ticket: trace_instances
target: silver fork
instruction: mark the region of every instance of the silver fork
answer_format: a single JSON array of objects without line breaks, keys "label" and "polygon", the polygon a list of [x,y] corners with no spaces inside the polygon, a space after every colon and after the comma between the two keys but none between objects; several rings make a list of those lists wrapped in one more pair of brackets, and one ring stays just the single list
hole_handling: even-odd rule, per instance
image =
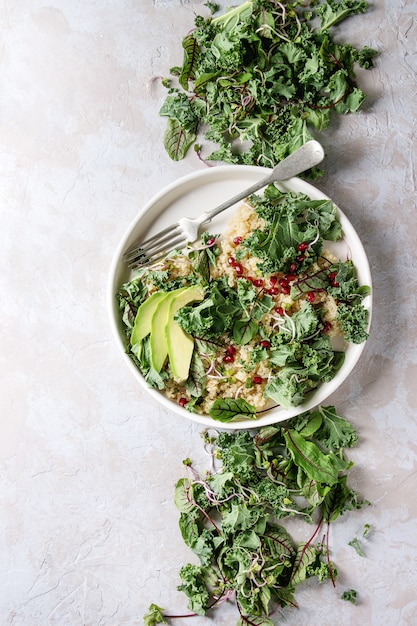
[{"label": "silver fork", "polygon": [[223,203],[214,209],[203,213],[196,219],[182,218],[177,223],[166,228],[142,243],[137,243],[124,254],[124,261],[131,267],[144,267],[152,264],[162,259],[173,249],[182,248],[188,243],[192,243],[198,239],[200,227],[207,224],[217,215],[231,206],[244,199],[271,183],[283,181],[295,176],[320,163],[324,157],[324,152],[320,143],[314,140],[307,142],[298,149],[276,165],[266,177]]}]

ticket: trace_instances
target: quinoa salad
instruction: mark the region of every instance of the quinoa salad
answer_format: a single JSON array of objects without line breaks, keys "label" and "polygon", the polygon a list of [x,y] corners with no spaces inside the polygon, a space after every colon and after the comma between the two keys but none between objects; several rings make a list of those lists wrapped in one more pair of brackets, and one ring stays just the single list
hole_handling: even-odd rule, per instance
[{"label": "quinoa salad", "polygon": [[[312,200],[305,194],[281,191],[271,184],[262,195],[253,195],[238,207],[222,235],[204,232],[200,241],[187,249],[173,251],[163,260],[151,266],[135,270],[132,279],[121,287],[117,295],[126,338],[126,350],[151,388],[158,389],[174,402],[188,410],[224,422],[239,419],[253,419],[273,406],[288,408],[300,405],[315,388],[333,378],[343,363],[346,343],[363,343],[368,337],[368,312],[362,301],[370,292],[369,286],[359,284],[352,261],[338,259],[329,250],[329,242],[342,240],[343,236],[335,205],[329,200]],[[181,345],[165,347],[165,325],[154,327],[150,316],[147,327],[138,334],[137,329],[142,320],[146,301],[150,306],[155,294],[170,294],[172,302],[185,291],[191,295],[182,307],[180,298],[171,320],[166,322],[167,330],[172,326],[190,356],[184,367]],[[177,372],[177,357],[181,360],[182,375]]]}]

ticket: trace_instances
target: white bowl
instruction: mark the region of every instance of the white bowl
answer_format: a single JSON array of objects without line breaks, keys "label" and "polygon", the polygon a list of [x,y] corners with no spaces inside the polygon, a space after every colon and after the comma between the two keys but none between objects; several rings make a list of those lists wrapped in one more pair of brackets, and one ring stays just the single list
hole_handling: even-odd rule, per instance
[{"label": "white bowl", "polygon": [[[364,348],[365,343],[348,345],[345,350],[345,361],[331,382],[323,383],[315,390],[309,394],[307,399],[300,405],[287,409],[275,407],[262,414],[255,420],[246,420],[221,423],[207,416],[191,413],[166,397],[160,391],[150,388],[125,350],[125,341],[116,294],[121,286],[131,278],[132,273],[123,260],[123,253],[140,237],[149,236],[174,223],[181,217],[196,217],[204,211],[211,209],[264,177],[269,170],[261,167],[234,165],[218,165],[186,176],[167,186],[158,193],[145,205],[131,224],[119,244],[112,260],[108,284],[107,300],[111,326],[125,364],[142,387],[158,402],[180,416],[210,427],[235,430],[259,427],[283,421],[309,410],[322,403],[343,383],[356,364]],[[359,284],[371,286],[371,275],[368,260],[361,242],[352,225],[339,208],[338,213],[344,236],[342,241],[331,244],[331,249],[339,259],[344,260],[349,256],[356,268]],[[328,197],[312,185],[298,178],[293,178],[280,185],[283,190],[304,193],[312,199],[327,199]],[[209,228],[211,233],[218,234],[223,231],[234,209],[233,206],[212,221]],[[363,302],[369,313],[369,326],[371,315],[372,296],[368,295]]]}]

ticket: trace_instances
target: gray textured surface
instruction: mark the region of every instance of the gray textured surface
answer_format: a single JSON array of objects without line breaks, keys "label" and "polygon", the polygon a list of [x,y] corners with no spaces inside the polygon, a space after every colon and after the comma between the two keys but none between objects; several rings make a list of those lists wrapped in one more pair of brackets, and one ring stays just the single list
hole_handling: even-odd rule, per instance
[{"label": "gray textured surface", "polygon": [[[180,37],[192,27],[194,11],[203,11],[203,3],[183,0],[49,0],[2,0],[0,7],[0,247],[2,259],[0,349],[0,624],[18,626],[110,626],[142,624],[142,616],[151,600],[175,613],[185,609],[185,600],[176,590],[179,567],[191,558],[180,537],[172,498],[174,482],[183,474],[181,461],[188,456],[201,462],[199,427],[180,419],[152,402],[125,369],[110,332],[105,299],[108,268],[119,239],[144,202],[165,184],[204,166],[192,155],[181,163],[171,163],[160,144],[165,121],[156,115],[165,93],[151,79],[181,61]],[[354,372],[330,401],[357,427],[361,443],[351,452],[353,486],[374,503],[371,508],[347,516],[332,526],[330,546],[339,570],[338,587],[308,585],[298,594],[299,610],[286,611],[279,622],[299,626],[315,623],[330,625],[410,626],[417,621],[417,501],[416,208],[416,1],[374,0],[368,13],[345,22],[338,35],[348,42],[381,50],[374,70],[358,75],[368,98],[360,114],[339,119],[321,139],[326,151],[326,176],[316,184],[345,211],[363,240],[374,275],[374,311],[372,335]],[[367,522],[373,527],[366,544],[366,558],[361,558],[346,544]],[[223,626],[234,623],[235,608],[223,607],[210,622]],[[338,599],[343,590],[353,587],[360,592],[357,607]],[[209,621],[195,617],[195,626]]]}]

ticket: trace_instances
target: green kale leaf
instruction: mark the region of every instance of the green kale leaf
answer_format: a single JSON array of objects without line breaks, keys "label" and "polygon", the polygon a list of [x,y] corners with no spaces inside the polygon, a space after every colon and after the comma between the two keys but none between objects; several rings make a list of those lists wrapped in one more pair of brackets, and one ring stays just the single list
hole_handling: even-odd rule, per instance
[{"label": "green kale leaf", "polygon": [[342,303],[338,305],[337,316],[337,320],[343,332],[345,340],[357,344],[364,342],[368,338],[369,334],[367,330],[369,313],[361,303],[356,303],[349,305]]},{"label": "green kale leaf", "polygon": [[144,615],[144,626],[155,626],[158,624],[167,624],[163,614],[163,609],[155,604],[150,604],[147,614]]},{"label": "green kale leaf", "polygon": [[319,5],[316,9],[316,12],[321,20],[321,30],[324,31],[337,24],[348,17],[360,13],[365,13],[368,7],[366,0],[327,0],[327,2]]}]

